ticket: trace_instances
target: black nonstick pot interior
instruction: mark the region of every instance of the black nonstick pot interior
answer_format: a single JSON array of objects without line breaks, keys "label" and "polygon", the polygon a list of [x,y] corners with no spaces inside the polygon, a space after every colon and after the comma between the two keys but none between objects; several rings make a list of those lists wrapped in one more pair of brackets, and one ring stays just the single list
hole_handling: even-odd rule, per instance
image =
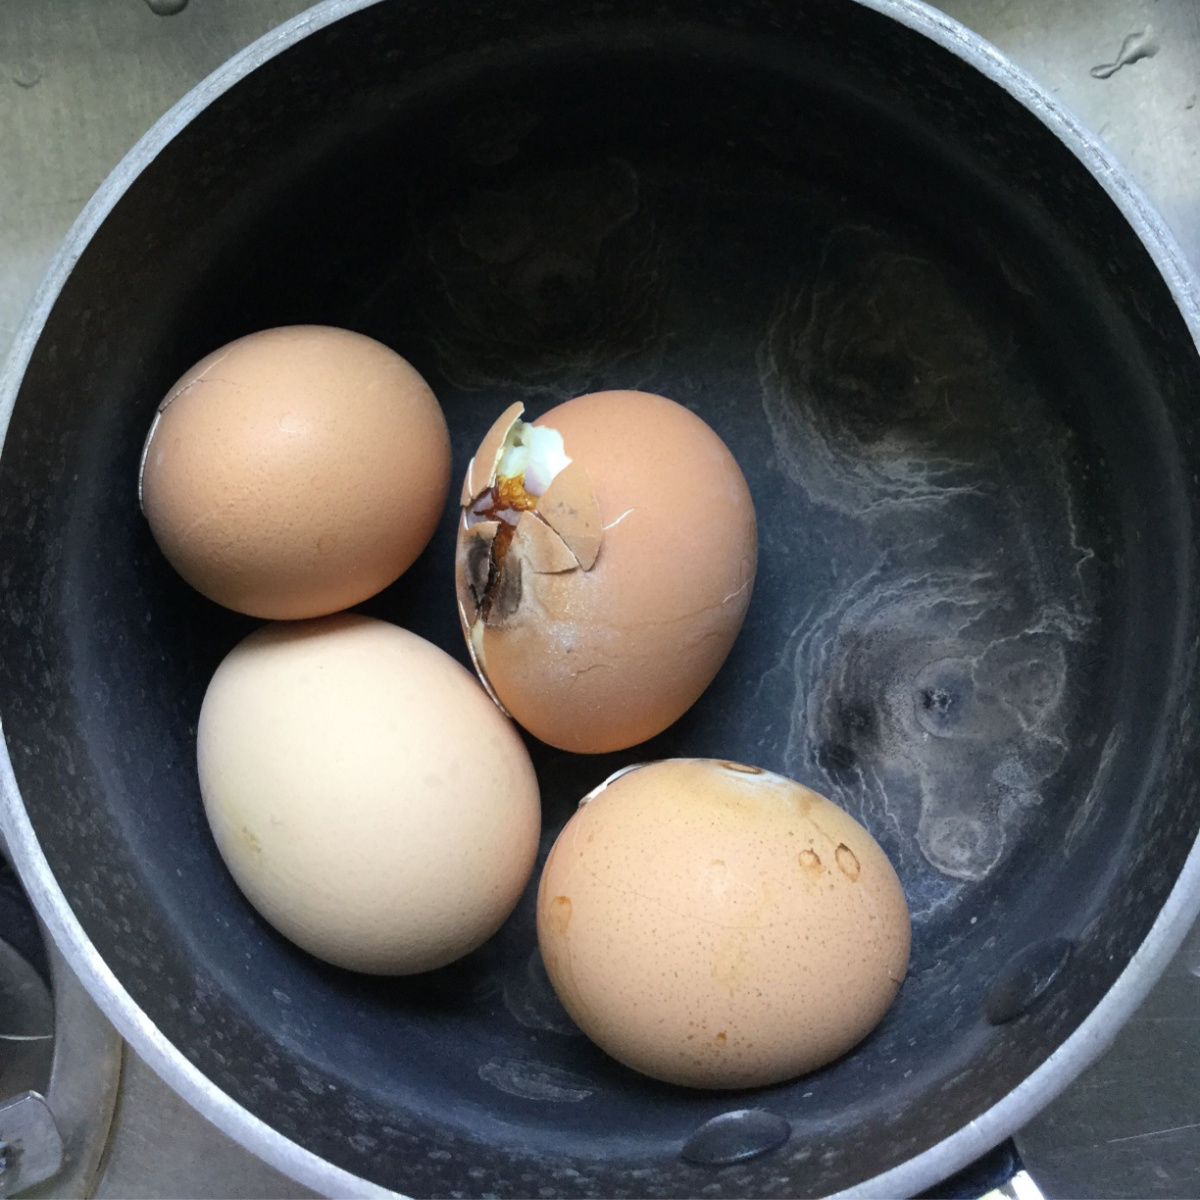
[{"label": "black nonstick pot interior", "polygon": [[[924,1151],[1003,1098],[1075,1030],[1130,961],[1174,884],[1200,824],[1192,693],[1197,598],[1193,567],[1198,361],[1187,329],[1146,249],[1087,169],[1021,104],[948,52],[887,17],[844,0],[742,3],[396,2],[319,29],[212,101],[130,186],[70,274],[29,362],[0,463],[0,703],[15,775],[45,856],[89,938],[143,1011],[221,1090],[286,1136],[356,1175],[416,1195],[811,1195],[852,1186]],[[604,1058],[555,1003],[535,952],[532,889],[495,939],[461,963],[421,978],[369,979],[321,965],[274,934],[239,895],[208,836],[195,777],[195,721],[211,671],[254,623],[214,607],[179,581],[156,550],[136,502],[138,451],[159,398],[184,368],[228,338],[297,321],[342,325],[377,337],[410,359],[435,387],[451,427],[457,477],[495,415],[517,398],[534,414],[573,394],[613,386],[658,391],[696,409],[728,443],[748,476],[760,523],[759,576],[745,627],[724,670],[691,712],[655,741],[609,757],[574,757],[530,742],[544,795],[543,855],[580,797],[619,765],[673,754],[730,757],[790,775],[830,795],[871,828],[902,875],[915,923],[911,970],[893,1010],[864,1044],[820,1073],[752,1094],[700,1093],[653,1083]],[[407,626],[465,660],[451,583],[455,512],[449,511],[423,559],[363,610]],[[737,1165],[697,1166],[680,1149],[709,1118],[750,1106],[787,1119],[789,1141]]]}]

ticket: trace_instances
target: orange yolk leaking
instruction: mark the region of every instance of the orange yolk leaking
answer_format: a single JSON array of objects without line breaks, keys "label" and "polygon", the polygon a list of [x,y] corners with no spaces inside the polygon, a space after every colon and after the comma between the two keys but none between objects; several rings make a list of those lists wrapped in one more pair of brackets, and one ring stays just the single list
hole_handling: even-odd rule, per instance
[{"label": "orange yolk leaking", "polygon": [[524,475],[511,477],[497,477],[495,485],[479,496],[470,512],[479,519],[498,521],[498,527],[492,544],[489,582],[480,611],[486,616],[502,564],[515,535],[517,522],[521,513],[535,510],[539,498],[527,492],[524,486]]}]

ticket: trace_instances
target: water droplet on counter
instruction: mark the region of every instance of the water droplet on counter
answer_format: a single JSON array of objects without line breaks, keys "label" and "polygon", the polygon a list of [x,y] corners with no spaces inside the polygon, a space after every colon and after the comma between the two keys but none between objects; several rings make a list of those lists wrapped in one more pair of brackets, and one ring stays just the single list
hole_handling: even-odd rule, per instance
[{"label": "water droplet on counter", "polygon": [[159,16],[173,16],[183,11],[188,6],[188,0],[144,0],[151,12]]},{"label": "water droplet on counter", "polygon": [[704,1123],[685,1142],[680,1155],[688,1162],[701,1166],[722,1166],[740,1162],[759,1156],[783,1145],[791,1136],[791,1127],[783,1117],[762,1110],[748,1109],[724,1113]]}]

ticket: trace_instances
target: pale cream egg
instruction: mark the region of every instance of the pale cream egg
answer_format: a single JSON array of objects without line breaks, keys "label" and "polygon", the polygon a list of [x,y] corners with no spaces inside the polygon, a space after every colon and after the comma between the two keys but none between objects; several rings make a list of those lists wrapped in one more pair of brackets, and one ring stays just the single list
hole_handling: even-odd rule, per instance
[{"label": "pale cream egg", "polygon": [[220,853],[241,890],[263,917],[294,942],[327,962],[364,972],[406,974],[435,968],[467,954],[496,931],[512,911],[533,870],[541,827],[538,783],[522,740],[470,672],[434,645],[399,627],[366,617],[344,614],[311,621],[268,625],[245,638],[221,663],[208,688],[199,718],[197,751],[200,785],[206,813]]}]

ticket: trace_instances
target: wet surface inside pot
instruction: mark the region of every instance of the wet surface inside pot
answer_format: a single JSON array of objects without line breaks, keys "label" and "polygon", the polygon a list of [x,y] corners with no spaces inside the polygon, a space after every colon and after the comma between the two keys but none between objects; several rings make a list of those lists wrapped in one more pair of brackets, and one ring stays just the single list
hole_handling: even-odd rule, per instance
[{"label": "wet surface inside pot", "polygon": [[[682,23],[572,36],[567,22],[539,43],[400,74],[397,27],[376,13],[293,53],[294,106],[263,117],[255,78],[215,105],[130,192],[71,280],[30,369],[0,479],[13,605],[42,642],[5,653],[6,733],[37,830],[90,935],[146,1010],[221,1087],[290,1136],[350,1170],[414,1192],[527,1192],[534,1180],[565,1194],[819,1193],[880,1171],[947,1134],[1002,1095],[1079,1023],[1142,938],[1194,834],[1198,813],[1153,791],[1193,772],[1186,736],[1166,746],[1190,672],[1190,510],[1178,445],[1188,434],[1173,406],[1196,382],[1183,327],[1148,259],[1094,184],[1028,116],[998,94],[955,106],[965,69],[872,16],[809,6],[779,42],[756,30],[711,34]],[[545,849],[580,796],[619,765],[670,754],[720,755],[783,771],[830,794],[871,827],[900,870],[915,918],[913,967],[896,1008],[863,1047],[820,1074],[748,1097],[687,1093],[647,1082],[602,1058],[557,1009],[534,954],[531,894],[497,938],[467,961],[422,979],[374,982],[319,966],[266,930],[238,896],[207,840],[193,777],[194,720],[210,671],[248,625],[188,592],[158,557],[136,512],[136,451],[160,393],[190,360],[245,329],[296,321],[346,324],[397,346],[429,377],[448,412],[458,472],[498,410],[520,398],[534,414],[568,395],[605,385],[648,388],[693,406],[726,439],[746,471],[760,516],[760,574],[745,630],[714,687],[672,731],[626,754],[582,760],[533,745],[547,809]],[[410,627],[464,658],[452,596],[452,512],[423,561],[366,609]],[[708,1118],[749,1106],[789,1118],[794,1136],[765,1155],[712,1172],[678,1159],[680,1146]],[[988,988],[1013,957],[1044,938],[1076,947],[1025,1020],[988,1024]],[[300,92],[353,60],[367,83],[343,109]],[[882,106],[899,54],[917,79],[902,105]],[[64,778],[75,779],[74,804],[50,803]],[[235,145],[267,147],[252,169]]]}]

